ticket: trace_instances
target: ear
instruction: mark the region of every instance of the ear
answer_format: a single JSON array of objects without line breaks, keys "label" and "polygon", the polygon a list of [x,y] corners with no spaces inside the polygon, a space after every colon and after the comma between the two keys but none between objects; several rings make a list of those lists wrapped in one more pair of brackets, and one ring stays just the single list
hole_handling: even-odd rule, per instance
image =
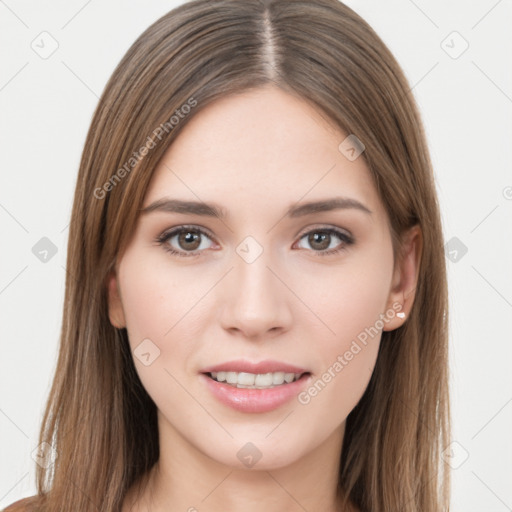
[{"label": "ear", "polygon": [[423,239],[420,226],[416,224],[406,232],[403,238],[403,245],[401,256],[397,258],[387,305],[387,310],[392,309],[401,315],[395,315],[393,319],[388,322],[383,329],[385,331],[391,331],[401,326],[405,322],[408,317],[413,305],[419,272],[423,243]]},{"label": "ear", "polygon": [[119,329],[126,327],[125,317],[119,290],[118,280],[115,270],[112,270],[109,274],[107,278],[108,300],[109,319],[113,326]]}]

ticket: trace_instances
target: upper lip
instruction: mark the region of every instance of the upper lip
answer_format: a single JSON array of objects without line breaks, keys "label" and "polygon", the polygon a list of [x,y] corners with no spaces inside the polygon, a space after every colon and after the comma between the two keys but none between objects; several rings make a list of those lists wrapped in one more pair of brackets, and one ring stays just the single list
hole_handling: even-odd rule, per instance
[{"label": "upper lip", "polygon": [[255,374],[261,374],[277,372],[292,373],[296,373],[300,374],[307,373],[307,370],[287,363],[273,360],[266,360],[258,362],[252,362],[245,360],[234,360],[207,367],[201,370],[201,373],[207,373],[223,371],[230,372],[234,372],[238,373],[243,372]]}]

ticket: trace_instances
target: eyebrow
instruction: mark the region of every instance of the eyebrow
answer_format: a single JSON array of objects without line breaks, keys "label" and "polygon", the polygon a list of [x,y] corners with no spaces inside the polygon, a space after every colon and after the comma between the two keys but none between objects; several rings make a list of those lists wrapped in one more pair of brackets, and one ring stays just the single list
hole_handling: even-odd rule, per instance
[{"label": "eyebrow", "polygon": [[[227,216],[227,211],[220,206],[214,203],[208,203],[200,201],[188,201],[165,198],[165,197],[155,201],[140,211],[145,214],[156,211],[163,212],[187,214],[216,217],[224,220]],[[356,209],[372,216],[372,211],[356,199],[343,197],[337,197],[328,199],[292,205],[288,210],[285,215],[291,218],[296,218],[316,213],[344,209]]]}]

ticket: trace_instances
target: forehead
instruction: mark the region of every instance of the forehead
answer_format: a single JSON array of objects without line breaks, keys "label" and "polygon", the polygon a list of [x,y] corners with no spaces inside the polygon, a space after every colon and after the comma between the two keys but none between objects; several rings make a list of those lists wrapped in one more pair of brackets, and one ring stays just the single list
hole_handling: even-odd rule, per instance
[{"label": "forehead", "polygon": [[337,196],[349,196],[366,204],[375,212],[381,205],[367,165],[362,157],[350,161],[339,149],[340,144],[348,135],[328,121],[310,104],[275,87],[268,86],[259,89],[225,97],[209,105],[194,116],[166,152],[155,170],[144,204],[148,204],[164,196],[183,199],[199,199],[219,202],[229,209],[233,206],[245,204],[257,207],[259,198],[262,206],[272,203],[288,203]]}]

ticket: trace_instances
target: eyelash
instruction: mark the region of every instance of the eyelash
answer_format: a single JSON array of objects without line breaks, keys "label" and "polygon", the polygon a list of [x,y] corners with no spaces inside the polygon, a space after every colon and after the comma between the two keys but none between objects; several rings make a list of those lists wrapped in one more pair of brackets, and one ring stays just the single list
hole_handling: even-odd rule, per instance
[{"label": "eyelash", "polygon": [[[163,233],[157,237],[156,242],[158,245],[162,246],[164,250],[176,256],[183,257],[195,257],[200,255],[200,252],[196,252],[190,251],[186,252],[178,251],[172,248],[167,242],[176,235],[185,232],[192,232],[201,234],[208,238],[212,238],[208,233],[199,227],[191,226],[182,226]],[[355,240],[347,234],[335,228],[317,228],[303,233],[299,238],[300,241],[306,236],[313,233],[319,233],[331,235],[334,235],[339,238],[342,242],[338,248],[334,249],[318,251],[312,251],[319,256],[328,256],[336,254],[346,249],[346,247],[354,244]]]}]

